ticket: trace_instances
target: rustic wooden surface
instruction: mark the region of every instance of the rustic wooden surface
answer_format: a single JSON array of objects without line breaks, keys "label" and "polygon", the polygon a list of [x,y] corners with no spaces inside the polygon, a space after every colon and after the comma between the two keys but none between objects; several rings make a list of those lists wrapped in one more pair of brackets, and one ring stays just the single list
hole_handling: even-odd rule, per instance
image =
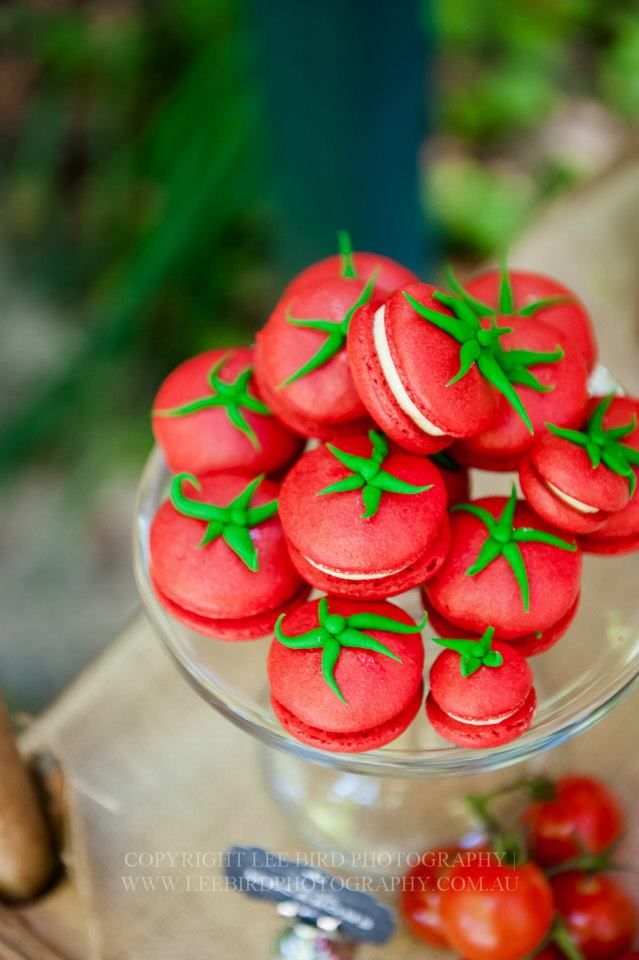
[{"label": "rustic wooden surface", "polygon": [[[275,850],[297,850],[299,843],[255,781],[255,744],[199,700],[187,687],[140,618],[35,726],[24,743],[27,748],[46,746],[60,755],[68,771],[73,843],[68,859],[71,880],[38,903],[9,916],[0,913],[0,960],[28,957],[34,960],[145,960],[151,958],[250,960],[268,956],[268,944],[278,924],[267,907],[256,904],[248,914],[243,899],[234,894],[126,892],[121,875],[135,873],[124,865],[128,851],[216,851],[231,843],[261,841]],[[639,391],[638,301],[639,281],[639,158],[629,159],[604,178],[548,211],[515,252],[512,263],[549,271],[580,291],[595,316],[603,360],[629,388]],[[626,805],[639,820],[639,755],[636,748],[638,697],[637,692],[594,729],[546,758],[550,770],[586,769],[615,781]],[[388,948],[362,950],[362,960],[427,957],[433,955],[401,935]],[[626,855],[638,862],[639,838],[633,829]],[[628,882],[637,889],[638,881],[632,875]]]}]

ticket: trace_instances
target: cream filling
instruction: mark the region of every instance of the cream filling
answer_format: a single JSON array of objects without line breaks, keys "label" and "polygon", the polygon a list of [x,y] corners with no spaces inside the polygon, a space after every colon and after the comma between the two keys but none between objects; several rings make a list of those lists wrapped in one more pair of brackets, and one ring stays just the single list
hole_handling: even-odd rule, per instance
[{"label": "cream filling", "polygon": [[512,716],[518,711],[516,709],[515,711],[506,713],[496,718],[488,720],[471,720],[449,713],[448,716],[453,719],[465,725],[478,726],[489,726],[498,724]]},{"label": "cream filling", "polygon": [[588,505],[567,494],[562,491],[549,481],[545,480],[546,485],[556,497],[575,510],[584,514],[595,514],[599,512],[598,508]]},{"label": "cream filling", "polygon": [[385,326],[385,305],[381,305],[375,313],[373,325],[373,336],[376,353],[386,382],[397,404],[419,429],[430,436],[439,437],[447,436],[446,432],[442,430],[428,420],[411,399],[404,386],[391,356]]},{"label": "cream filling", "polygon": [[366,574],[348,573],[330,568],[314,561],[309,557],[302,555],[304,560],[319,571],[336,578],[344,580],[356,581],[375,580],[381,579],[399,573],[407,567],[401,567],[383,572],[379,573],[370,573]]}]

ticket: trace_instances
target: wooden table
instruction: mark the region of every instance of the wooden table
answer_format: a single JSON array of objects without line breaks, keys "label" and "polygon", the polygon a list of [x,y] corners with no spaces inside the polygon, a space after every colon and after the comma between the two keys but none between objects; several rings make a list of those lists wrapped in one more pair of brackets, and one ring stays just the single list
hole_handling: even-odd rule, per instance
[{"label": "wooden table", "polygon": [[[61,960],[165,960],[202,960],[214,957],[237,960],[265,957],[277,924],[267,906],[256,904],[249,910],[237,894],[194,890],[126,890],[124,876],[149,875],[172,878],[179,886],[185,876],[216,876],[216,868],[161,864],[153,868],[140,865],[141,854],[218,852],[232,843],[260,842],[282,852],[298,849],[299,843],[255,780],[255,743],[201,702],[181,679],[140,617],[37,723],[24,740],[25,749],[50,749],[62,760],[68,777],[69,845],[69,880],[33,906],[0,914],[0,960]],[[637,313],[639,282],[639,155],[634,154],[596,182],[548,211],[516,250],[511,262],[551,272],[581,292],[596,318],[603,360],[629,388],[639,391],[639,343]],[[634,695],[590,732],[547,757],[550,770],[586,769],[614,781],[635,821],[627,853],[636,861],[639,854],[639,753],[637,749],[639,694]],[[362,960],[429,957],[430,953],[400,934],[390,947],[362,950]],[[639,904],[639,881],[632,875],[628,881]]]}]

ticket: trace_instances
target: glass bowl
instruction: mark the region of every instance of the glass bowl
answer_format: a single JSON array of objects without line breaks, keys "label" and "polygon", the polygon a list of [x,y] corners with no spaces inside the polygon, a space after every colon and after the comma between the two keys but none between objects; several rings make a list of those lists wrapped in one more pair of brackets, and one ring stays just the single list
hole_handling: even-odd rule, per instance
[{"label": "glass bowl", "polygon": [[[585,556],[581,607],[567,635],[550,651],[532,660],[539,704],[532,726],[521,738],[505,746],[485,751],[473,751],[450,745],[435,734],[421,710],[411,727],[394,743],[371,752],[355,754],[325,752],[299,743],[280,726],[270,707],[266,661],[271,638],[241,643],[220,642],[196,634],[176,621],[158,604],[149,579],[149,531],[153,516],[166,495],[169,477],[161,452],[156,447],[151,454],[142,477],[136,511],[134,542],[135,575],[148,619],[178,667],[199,694],[229,720],[265,744],[302,761],[325,765],[344,773],[401,778],[445,778],[485,773],[530,759],[571,739],[595,724],[630,692],[639,674],[639,553],[609,558]],[[478,474],[473,477],[473,495],[509,491],[511,476]],[[417,590],[395,599],[417,617],[421,613]],[[425,676],[439,648],[428,643]]]}]

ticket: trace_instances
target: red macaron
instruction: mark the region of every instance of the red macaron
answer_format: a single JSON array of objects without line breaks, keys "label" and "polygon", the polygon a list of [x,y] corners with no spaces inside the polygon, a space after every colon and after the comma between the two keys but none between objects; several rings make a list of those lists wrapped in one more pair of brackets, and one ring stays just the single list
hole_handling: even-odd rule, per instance
[{"label": "red macaron", "polygon": [[630,500],[624,508],[614,513],[594,532],[580,538],[580,544],[585,552],[608,555],[623,554],[639,549],[639,469],[636,456],[639,449],[639,427],[629,433],[625,432],[628,424],[639,422],[639,400],[632,397],[616,396],[603,415],[602,427],[604,431],[622,431],[621,443],[624,447],[620,452],[617,447],[617,454],[621,453],[623,460],[615,459],[615,463],[625,477],[626,465],[631,468],[635,478],[634,484],[629,477],[634,490]]},{"label": "red macaron", "polygon": [[268,671],[273,709],[283,727],[301,742],[323,750],[357,752],[374,749],[392,741],[407,728],[419,711],[423,697],[423,644],[420,634],[425,622],[419,625],[404,611],[391,603],[360,603],[330,596],[307,603],[278,621],[268,660]]},{"label": "red macaron", "polygon": [[152,415],[153,432],[172,472],[191,472],[197,475],[224,471],[245,473],[252,476],[263,472],[270,473],[285,467],[300,451],[303,442],[274,416],[262,400],[253,375],[253,349],[247,346],[228,350],[212,350],[185,361],[170,373],[160,387],[154,401]]},{"label": "red macaron", "polygon": [[500,270],[492,269],[470,279],[463,288],[451,273],[450,280],[454,289],[464,289],[465,293],[487,308],[505,316],[528,316],[541,321],[557,330],[573,349],[581,353],[589,370],[593,368],[597,355],[597,347],[592,324],[588,311],[573,291],[558,281],[541,274],[519,270],[510,270],[504,267]]},{"label": "red macaron", "polygon": [[285,478],[280,497],[280,515],[293,561],[303,578],[320,590],[359,599],[384,599],[418,585],[434,575],[444,561],[448,545],[447,497],[445,485],[437,468],[427,458],[417,457],[390,446],[382,434],[372,430],[369,435],[347,437],[304,454]]},{"label": "red macaron", "polygon": [[294,287],[291,293],[282,297],[271,314],[264,328],[257,334],[255,368],[260,390],[269,405],[285,424],[295,431],[305,436],[329,438],[361,429],[368,423],[368,415],[353,382],[345,347],[347,334],[354,313],[364,304],[381,302],[375,288],[375,274],[368,281],[342,276]]},{"label": "red macaron", "polygon": [[[537,514],[558,528],[577,534],[589,534],[601,528],[611,516],[627,507],[636,490],[637,480],[632,464],[639,466],[639,451],[624,442],[637,428],[636,414],[629,412],[628,422],[607,430],[603,425],[603,419],[617,400],[611,395],[591,402],[583,430],[571,430],[548,424],[549,433],[539,439],[520,468],[520,480],[525,497]],[[621,404],[625,407],[628,402],[622,399]]]},{"label": "red macaron", "polygon": [[387,296],[400,285],[415,282],[418,278],[412,272],[395,260],[379,254],[357,251],[353,251],[350,237],[346,231],[339,231],[338,238],[340,252],[312,264],[304,269],[291,280],[282,296],[290,296],[296,290],[304,286],[320,281],[329,281],[341,276],[361,279],[366,282],[376,273],[375,285],[378,293]]},{"label": "red macaron", "polygon": [[278,484],[260,477],[248,482],[246,477],[236,474],[214,474],[198,480],[189,474],[181,474],[173,478],[170,497],[157,511],[150,530],[150,574],[158,599],[174,617],[198,633],[225,640],[251,640],[268,634],[282,612],[304,601],[310,591],[291,563],[277,510]]},{"label": "red macaron", "polygon": [[493,640],[494,629],[489,626],[480,639],[435,640],[447,649],[438,655],[430,671],[430,691],[426,703],[427,716],[434,729],[446,739],[460,746],[472,749],[483,749],[501,746],[514,740],[530,727],[536,704],[532,672],[525,658],[517,650],[505,643]]},{"label": "red macaron", "polygon": [[530,355],[553,357],[551,362],[533,363],[523,377],[514,381],[514,390],[529,417],[528,426],[506,398],[502,398],[498,413],[492,425],[475,435],[455,444],[452,454],[460,463],[482,469],[507,471],[516,470],[537,439],[547,431],[546,422],[552,422],[561,427],[573,427],[582,423],[588,400],[587,384],[588,372],[582,353],[570,349],[556,329],[539,320],[528,317],[500,317],[496,318],[498,325],[506,325],[511,332],[504,335],[500,342],[506,358]]},{"label": "red macaron", "polygon": [[572,620],[579,599],[582,559],[574,538],[561,538],[522,501],[517,501],[514,485],[510,498],[489,497],[455,507],[451,514],[451,540],[447,558],[437,574],[424,588],[426,607],[434,612],[433,625],[446,636],[457,636],[460,629],[473,635],[481,635],[489,625],[494,626],[497,639],[510,642],[527,655],[539,652],[561,637]]}]

